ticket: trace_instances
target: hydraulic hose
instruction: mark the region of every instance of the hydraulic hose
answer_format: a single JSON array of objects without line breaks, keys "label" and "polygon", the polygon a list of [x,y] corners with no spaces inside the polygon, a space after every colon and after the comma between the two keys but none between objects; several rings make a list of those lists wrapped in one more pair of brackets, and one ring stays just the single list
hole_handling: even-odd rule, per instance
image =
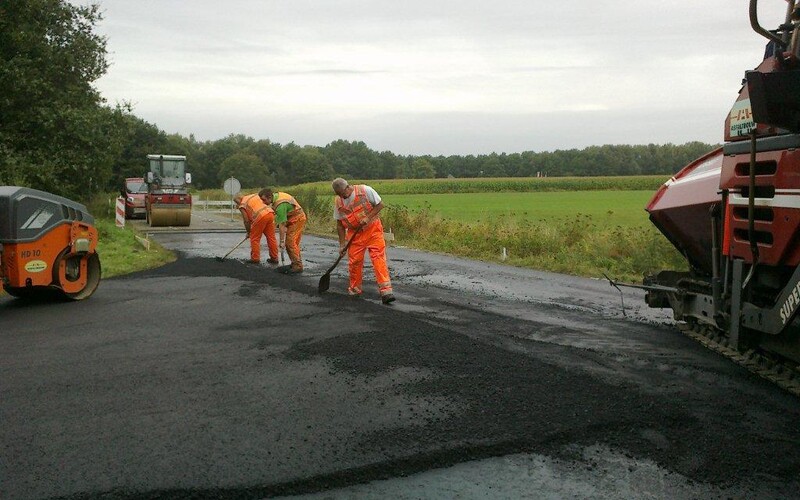
[{"label": "hydraulic hose", "polygon": [[748,236],[752,258],[752,263],[747,276],[743,283],[743,289],[746,288],[754,273],[754,271],[759,259],[759,253],[755,230],[755,192],[756,162],[756,150],[757,146],[756,137],[756,131],[751,132],[751,149],[750,154],[749,177],[748,210]]}]

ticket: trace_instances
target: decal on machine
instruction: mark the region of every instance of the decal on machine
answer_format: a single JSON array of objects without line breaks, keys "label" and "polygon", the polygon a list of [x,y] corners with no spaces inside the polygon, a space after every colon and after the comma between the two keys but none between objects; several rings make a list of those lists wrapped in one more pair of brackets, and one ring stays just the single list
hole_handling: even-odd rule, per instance
[{"label": "decal on machine", "polygon": [[750,99],[744,99],[735,103],[731,110],[729,115],[730,121],[729,136],[744,136],[749,134],[755,127],[755,123],[753,118]]},{"label": "decal on machine", "polygon": [[780,309],[780,315],[782,323],[785,325],[788,320],[793,316],[795,311],[800,303],[800,281],[794,288]]},{"label": "decal on machine", "polygon": [[41,260],[33,260],[26,263],[24,267],[27,272],[32,273],[37,273],[46,270],[48,266],[47,263]]}]

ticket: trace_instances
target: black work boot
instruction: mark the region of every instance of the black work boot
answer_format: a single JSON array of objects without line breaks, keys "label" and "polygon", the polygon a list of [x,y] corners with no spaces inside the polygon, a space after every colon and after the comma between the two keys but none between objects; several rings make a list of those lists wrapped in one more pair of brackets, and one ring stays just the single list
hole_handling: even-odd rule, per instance
[{"label": "black work boot", "polygon": [[381,296],[382,303],[384,304],[388,304],[396,300],[393,294],[390,294],[392,293]]}]

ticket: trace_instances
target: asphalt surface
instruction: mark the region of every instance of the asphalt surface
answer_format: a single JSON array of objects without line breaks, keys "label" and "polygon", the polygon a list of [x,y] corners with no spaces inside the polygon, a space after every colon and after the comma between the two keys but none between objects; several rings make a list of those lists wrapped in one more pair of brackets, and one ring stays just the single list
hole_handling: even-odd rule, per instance
[{"label": "asphalt surface", "polygon": [[241,240],[242,234],[162,234],[153,237],[182,254],[178,261],[158,269],[103,281],[93,298],[79,303],[34,303],[0,297],[0,498],[257,498],[290,494],[316,498],[800,498],[800,401],[680,334],[665,312],[647,309],[638,290],[625,291],[623,317],[619,293],[605,282],[512,268],[397,248],[388,249],[397,302],[383,306],[367,269],[364,299],[346,297],[346,260],[334,273],[330,292],[317,295],[318,278],[336,258],[337,245],[328,239],[304,238],[305,274],[288,276],[242,262],[249,254],[244,245],[223,262],[214,261]]}]

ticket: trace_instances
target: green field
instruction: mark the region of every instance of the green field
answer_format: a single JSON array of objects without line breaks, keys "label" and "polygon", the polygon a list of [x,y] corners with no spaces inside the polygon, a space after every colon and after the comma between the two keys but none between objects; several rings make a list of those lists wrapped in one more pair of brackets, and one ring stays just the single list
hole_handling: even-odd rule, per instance
[{"label": "green field", "polygon": [[533,222],[562,219],[579,215],[588,215],[597,223],[601,225],[632,227],[650,224],[643,206],[653,197],[654,191],[566,191],[568,192],[500,193],[487,192],[479,193],[390,195],[383,195],[384,203],[388,206],[402,206],[412,211],[427,209],[443,218],[467,223],[475,221],[487,222],[500,219],[527,220]]}]

